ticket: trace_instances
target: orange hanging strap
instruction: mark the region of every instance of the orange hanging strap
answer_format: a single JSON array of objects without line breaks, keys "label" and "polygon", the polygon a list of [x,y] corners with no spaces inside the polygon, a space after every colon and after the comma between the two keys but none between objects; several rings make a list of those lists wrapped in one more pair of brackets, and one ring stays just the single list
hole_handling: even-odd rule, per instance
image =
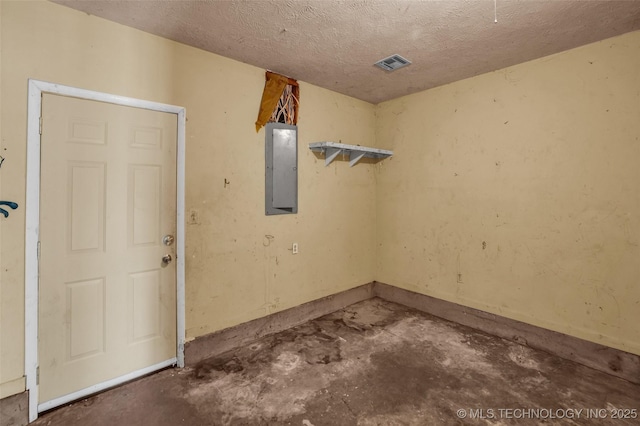
[{"label": "orange hanging strap", "polygon": [[278,104],[278,102],[287,84],[290,84],[297,88],[298,84],[296,80],[268,71],[266,73],[266,79],[257,120],[256,123],[256,133],[268,122],[274,110]]}]

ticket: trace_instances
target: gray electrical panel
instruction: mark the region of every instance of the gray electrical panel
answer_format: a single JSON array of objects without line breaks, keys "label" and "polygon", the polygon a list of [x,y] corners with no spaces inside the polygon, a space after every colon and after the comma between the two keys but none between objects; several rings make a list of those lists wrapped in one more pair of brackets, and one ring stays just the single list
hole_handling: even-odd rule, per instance
[{"label": "gray electrical panel", "polygon": [[297,188],[298,190],[297,173],[297,126],[280,123],[267,123],[265,130],[265,162],[266,170],[265,191],[266,215],[289,214],[297,213],[298,201]]}]

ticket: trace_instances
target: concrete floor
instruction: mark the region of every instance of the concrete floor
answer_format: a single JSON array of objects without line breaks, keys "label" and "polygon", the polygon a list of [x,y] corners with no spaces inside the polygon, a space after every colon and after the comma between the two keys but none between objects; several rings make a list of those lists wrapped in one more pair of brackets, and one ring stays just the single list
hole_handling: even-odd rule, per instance
[{"label": "concrete floor", "polygon": [[639,424],[640,408],[640,386],[563,359],[424,314],[409,308],[374,298],[286,331],[263,338],[252,344],[204,361],[192,368],[169,369],[43,415],[33,425],[128,425],[299,425],[303,426],[338,425],[485,425],[537,424],[610,425]]}]

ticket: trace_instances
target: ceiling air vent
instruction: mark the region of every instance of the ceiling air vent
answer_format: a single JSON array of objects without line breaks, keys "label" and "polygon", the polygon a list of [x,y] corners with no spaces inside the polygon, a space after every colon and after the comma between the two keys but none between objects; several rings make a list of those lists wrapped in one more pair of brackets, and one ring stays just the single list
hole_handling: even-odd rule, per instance
[{"label": "ceiling air vent", "polygon": [[394,54],[375,63],[375,65],[381,68],[386,71],[393,71],[411,64],[411,61],[397,54]]}]

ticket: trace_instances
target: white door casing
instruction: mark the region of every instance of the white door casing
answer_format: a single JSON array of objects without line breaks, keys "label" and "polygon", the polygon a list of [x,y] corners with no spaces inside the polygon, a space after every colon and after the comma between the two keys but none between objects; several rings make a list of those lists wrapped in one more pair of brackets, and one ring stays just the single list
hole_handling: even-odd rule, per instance
[{"label": "white door casing", "polygon": [[[29,89],[29,119],[27,184],[25,354],[30,422],[40,412],[172,364],[184,365],[184,109],[31,80]],[[162,245],[162,235],[175,233],[175,243],[169,246]],[[160,260],[165,253],[174,256],[173,262],[165,266]]]}]

